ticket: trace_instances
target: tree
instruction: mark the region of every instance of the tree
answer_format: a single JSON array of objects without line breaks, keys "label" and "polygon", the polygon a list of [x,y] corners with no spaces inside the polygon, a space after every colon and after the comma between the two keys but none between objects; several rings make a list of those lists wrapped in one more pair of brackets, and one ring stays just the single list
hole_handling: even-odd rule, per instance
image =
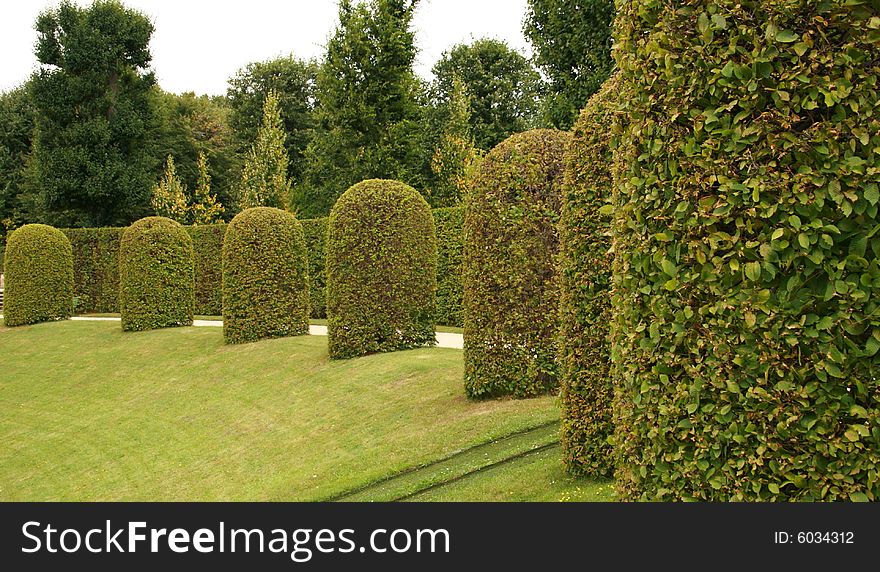
[{"label": "tree", "polygon": [[306,152],[306,165],[301,184],[296,188],[295,201],[300,217],[326,216],[339,195],[355,183],[370,178],[396,179],[420,188],[424,171],[430,160],[430,149],[420,144],[421,120],[417,99],[420,86],[412,68],[416,53],[411,25],[417,0],[374,0],[356,5],[350,0],[341,0],[339,6],[339,23],[328,44],[326,58],[317,75],[317,131]]},{"label": "tree", "polygon": [[38,222],[39,198],[32,192],[33,186],[28,184],[28,159],[30,155],[35,121],[34,111],[28,91],[29,83],[15,89],[0,94],[0,240],[9,230],[28,222]]},{"label": "tree", "polygon": [[545,120],[551,125],[560,129],[569,129],[574,124],[579,112],[610,75],[614,65],[611,55],[612,35],[611,27],[615,12],[613,0],[528,0],[528,9],[524,25],[524,33],[534,47],[536,63],[549,79],[549,91],[543,103]]},{"label": "tree", "polygon": [[304,152],[312,136],[314,125],[313,117],[315,82],[318,67],[315,62],[302,60],[289,56],[261,62],[250,63],[240,70],[229,81],[227,96],[230,108],[229,123],[232,130],[235,145],[239,153],[245,154],[255,139],[261,123],[264,102],[270,90],[276,92],[286,134],[285,147],[289,158],[288,175],[291,180],[298,180],[303,170]]},{"label": "tree", "polygon": [[158,184],[153,187],[151,198],[151,204],[157,216],[169,218],[183,224],[187,224],[189,217],[189,209],[186,189],[177,176],[174,160],[172,156],[168,154],[164,173]]},{"label": "tree", "polygon": [[201,152],[198,159],[199,177],[193,193],[192,202],[190,207],[190,211],[192,222],[197,225],[204,224],[213,224],[219,222],[225,209],[222,204],[218,202],[216,196],[211,193],[211,178],[208,172],[207,156]]},{"label": "tree", "polygon": [[288,205],[290,186],[287,173],[289,159],[284,145],[285,136],[277,92],[270,90],[264,102],[262,122],[257,134],[256,140],[249,151],[243,168],[239,190],[239,206],[241,210],[263,206],[272,207],[284,210]]},{"label": "tree", "polygon": [[432,95],[443,125],[449,113],[448,104],[453,95],[455,78],[460,78],[472,98],[471,121],[475,143],[479,149],[489,150],[512,134],[526,130],[535,125],[542,86],[541,78],[526,58],[501,41],[483,38],[469,45],[461,44],[444,53],[433,69],[435,80],[432,86]]},{"label": "tree", "polygon": [[438,180],[430,194],[429,201],[434,208],[456,205],[465,193],[467,176],[479,158],[471,135],[470,118],[471,99],[464,84],[459,78],[454,78],[453,91],[448,105],[449,115],[440,137],[439,145],[433,155],[431,167]]},{"label": "tree", "polygon": [[146,138],[150,117],[149,95],[156,78],[147,70],[152,58],[148,46],[153,29],[150,20],[141,13],[126,8],[117,0],[98,0],[89,7],[81,8],[69,0],[63,0],[59,7],[41,13],[36,22],[37,39],[36,56],[41,66],[32,79],[33,100],[37,115],[37,127],[34,145],[34,175],[45,205],[52,213],[52,223],[76,226],[105,226],[129,223],[148,211],[152,171]]}]

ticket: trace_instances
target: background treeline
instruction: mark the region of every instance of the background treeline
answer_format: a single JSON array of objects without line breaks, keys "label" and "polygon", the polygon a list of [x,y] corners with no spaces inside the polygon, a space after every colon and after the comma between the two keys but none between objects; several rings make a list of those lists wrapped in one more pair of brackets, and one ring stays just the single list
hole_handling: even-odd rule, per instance
[{"label": "background treeline", "polygon": [[[180,206],[182,222],[223,222],[253,203],[286,207],[303,219],[326,217],[338,196],[354,183],[369,178],[395,178],[420,190],[433,208],[455,206],[464,200],[466,174],[484,153],[513,133],[540,126],[570,129],[577,112],[610,72],[610,29],[613,1],[531,0],[523,29],[536,50],[532,61],[497,39],[481,39],[449,49],[433,67],[433,80],[420,79],[412,69],[417,52],[411,20],[419,0],[340,0],[338,21],[320,61],[305,61],[293,55],[247,65],[230,78],[225,96],[168,93],[160,88],[151,69],[150,39],[154,30],[149,18],[115,0],[100,0],[85,8],[65,1],[41,14],[36,22],[38,70],[18,88],[0,94],[0,241],[14,228],[33,221],[68,228],[124,226],[147,214],[172,214]],[[286,178],[269,170],[285,163]],[[271,187],[262,194],[253,192],[254,185]]]}]

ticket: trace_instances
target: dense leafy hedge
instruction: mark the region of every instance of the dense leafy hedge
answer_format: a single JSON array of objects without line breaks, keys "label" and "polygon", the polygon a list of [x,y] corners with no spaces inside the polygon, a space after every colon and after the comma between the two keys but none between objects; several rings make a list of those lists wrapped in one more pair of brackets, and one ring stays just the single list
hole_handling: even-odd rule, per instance
[{"label": "dense leafy hedge", "polygon": [[39,224],[28,224],[14,231],[9,236],[5,251],[5,261],[4,320],[6,326],[18,326],[67,318],[71,316],[73,308],[73,258],[70,242],[62,232],[52,227]]},{"label": "dense leafy hedge", "polygon": [[185,227],[192,239],[194,252],[195,274],[195,315],[218,316],[222,313],[222,254],[223,238],[227,228],[227,224],[214,224],[210,225],[198,225]]},{"label": "dense leafy hedge", "polygon": [[119,248],[124,228],[97,228],[93,229],[63,229],[71,243],[74,263],[74,312],[78,314],[95,313],[117,313],[119,308]]},{"label": "dense leafy hedge", "polygon": [[571,138],[569,133],[551,130],[536,130],[515,135],[500,144],[487,155],[474,179],[472,194],[465,218],[463,277],[465,387],[469,397],[491,397],[503,395],[526,397],[547,392],[558,385],[557,347],[556,343],[558,292],[555,262],[558,246],[557,222],[559,217],[565,152]]},{"label": "dense leafy hedge", "polygon": [[309,311],[308,262],[302,226],[293,214],[274,208],[259,207],[248,209],[240,213],[230,222],[223,241],[223,306],[224,338],[227,343],[246,343],[266,339],[307,334],[309,330]]},{"label": "dense leafy hedge", "polygon": [[134,223],[123,232],[119,255],[120,271],[119,275],[120,289],[119,303],[123,331],[138,331],[192,324],[194,305],[194,265],[192,239],[183,227],[173,220],[161,217],[148,217]]},{"label": "dense leafy hedge", "polygon": [[560,284],[559,325],[559,357],[561,373],[562,419],[561,437],[565,465],[572,474],[612,477],[614,465],[609,437],[613,434],[612,404],[613,384],[610,375],[610,352],[609,327],[611,315],[610,290],[612,268],[610,208],[612,189],[612,133],[614,97],[619,87],[615,80],[609,80],[588,102],[575,126],[572,144],[566,157],[566,171],[559,228],[560,238],[559,276]]},{"label": "dense leafy hedge", "polygon": [[310,219],[301,221],[304,235],[308,259],[309,293],[309,298],[311,309],[310,316],[314,319],[326,319],[326,302],[325,245],[328,219],[326,218]]},{"label": "dense leafy hedge", "polygon": [[330,356],[336,359],[423,346],[434,342],[434,322],[437,250],[434,223],[430,208],[422,196],[412,188],[400,182],[374,179],[358,183],[345,192],[336,203],[329,218],[326,251],[328,333]]},{"label": "dense leafy hedge", "polygon": [[450,207],[433,210],[437,239],[437,285],[436,308],[436,322],[441,325],[459,327],[463,326],[462,295],[462,261],[463,241],[464,207]]},{"label": "dense leafy hedge", "polygon": [[627,499],[880,500],[880,234],[878,230],[880,122],[878,3],[840,0],[817,2],[766,1],[759,4],[729,1],[691,2],[676,10],[666,2],[634,0],[620,3],[615,48],[624,86],[620,97],[631,120],[617,156],[622,169],[616,204],[615,359],[622,405],[616,444],[620,452],[619,489]]}]

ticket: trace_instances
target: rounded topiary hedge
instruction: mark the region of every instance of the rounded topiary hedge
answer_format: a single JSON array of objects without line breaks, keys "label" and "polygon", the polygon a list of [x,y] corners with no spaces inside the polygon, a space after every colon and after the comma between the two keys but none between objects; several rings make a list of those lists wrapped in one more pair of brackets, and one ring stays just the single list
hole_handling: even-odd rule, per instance
[{"label": "rounded topiary hedge", "polygon": [[191,325],[193,321],[194,297],[194,259],[192,239],[183,227],[175,221],[162,217],[148,217],[134,223],[124,231],[121,241],[119,256],[120,309],[123,331],[139,331],[169,327]]},{"label": "rounded topiary hedge", "polygon": [[557,221],[559,217],[565,153],[571,138],[569,133],[552,130],[536,130],[515,135],[500,144],[487,155],[474,179],[472,193],[465,217],[463,271],[465,385],[468,396],[476,398],[509,395],[527,397],[547,392],[558,385],[557,336],[558,283],[555,263],[558,247]]},{"label": "rounded topiary hedge", "polygon": [[614,462],[609,438],[613,433],[612,405],[613,385],[610,374],[610,343],[609,336],[612,264],[610,212],[612,189],[614,98],[619,87],[612,77],[588,102],[575,126],[572,144],[566,157],[566,171],[559,228],[560,238],[559,274],[560,282],[560,304],[559,308],[562,415],[561,439],[565,465],[572,474],[605,477],[613,476]]},{"label": "rounded topiary hedge", "polygon": [[50,226],[39,224],[30,224],[17,229],[9,235],[5,251],[5,284],[3,308],[5,326],[18,326],[68,318],[73,314],[73,257],[71,243],[62,232]]},{"label": "rounded topiary hedge", "polygon": [[302,225],[293,214],[275,208],[260,207],[244,210],[229,223],[223,242],[223,306],[224,338],[227,343],[245,343],[265,339],[307,334],[309,330],[309,299],[308,262]]},{"label": "rounded topiary hedge", "polygon": [[621,98],[629,118],[616,159],[621,168],[615,209],[614,360],[621,406],[615,443],[622,463],[617,472],[620,493],[626,499],[781,500],[880,500],[880,238],[878,214],[880,199],[880,101],[877,3],[844,1],[802,2],[771,0],[755,5],[733,1],[692,2],[675,11],[666,3],[643,0],[620,2],[615,47],[622,81]]},{"label": "rounded topiary hedge", "polygon": [[387,180],[367,180],[355,185],[343,194],[334,206],[329,219],[326,249],[327,308],[330,357],[337,359],[423,346],[435,342],[434,324],[437,249],[434,223],[430,207],[416,190],[400,182]]}]

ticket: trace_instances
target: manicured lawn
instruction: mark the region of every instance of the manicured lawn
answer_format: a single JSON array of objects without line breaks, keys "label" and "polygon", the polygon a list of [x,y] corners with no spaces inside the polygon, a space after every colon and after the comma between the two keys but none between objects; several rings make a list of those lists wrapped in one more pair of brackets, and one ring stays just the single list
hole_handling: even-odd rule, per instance
[{"label": "manicured lawn", "polygon": [[[426,464],[472,446],[559,418],[556,397],[474,403],[463,396],[461,351],[446,349],[425,349],[337,362],[327,360],[326,338],[307,336],[232,347],[224,346],[219,328],[184,328],[141,333],[123,333],[116,322],[62,322],[12,329],[0,327],[0,443],[0,500],[306,500],[328,498],[411,467]],[[473,483],[458,496],[460,500],[518,499],[528,497],[558,500],[562,478],[558,454],[542,461],[530,485],[520,484],[514,494],[505,495],[519,463],[499,472],[499,489]]]}]

